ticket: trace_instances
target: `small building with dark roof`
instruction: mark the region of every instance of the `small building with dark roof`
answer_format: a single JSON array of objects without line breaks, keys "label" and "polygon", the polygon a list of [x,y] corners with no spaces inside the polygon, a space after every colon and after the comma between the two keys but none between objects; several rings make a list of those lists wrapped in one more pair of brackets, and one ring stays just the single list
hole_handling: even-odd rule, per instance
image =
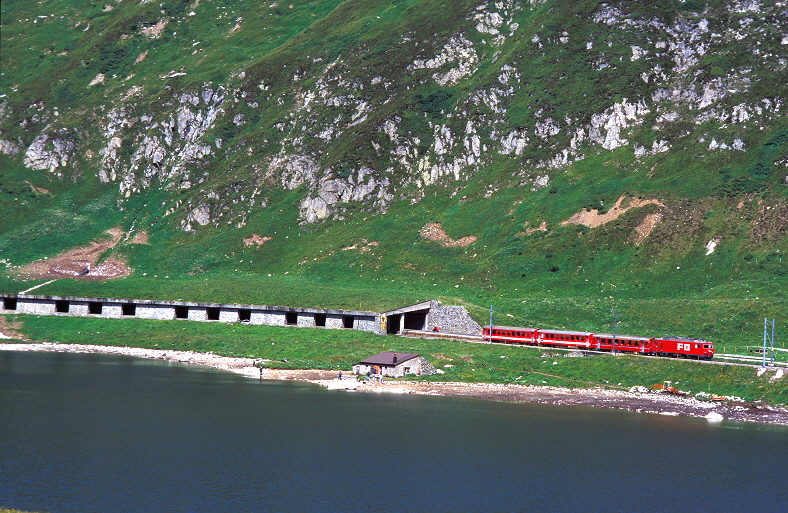
[{"label": "small building with dark roof", "polygon": [[389,352],[382,352],[358,362],[353,367],[353,373],[359,375],[368,374],[373,375],[379,375],[389,377],[403,377],[407,375],[430,375],[436,372],[433,366],[423,358],[416,354]]}]

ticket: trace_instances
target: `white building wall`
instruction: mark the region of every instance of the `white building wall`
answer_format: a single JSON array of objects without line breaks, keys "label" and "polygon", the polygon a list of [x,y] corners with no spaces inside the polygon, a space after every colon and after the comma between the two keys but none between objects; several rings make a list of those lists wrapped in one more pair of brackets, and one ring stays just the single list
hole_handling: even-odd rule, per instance
[{"label": "white building wall", "polygon": [[207,321],[208,319],[207,312],[207,308],[195,307],[190,307],[188,313],[188,320],[197,321]]},{"label": "white building wall", "polygon": [[122,308],[120,303],[105,303],[103,307],[102,314],[103,317],[114,318],[119,318],[124,317],[122,314]]},{"label": "white building wall", "polygon": [[326,328],[331,329],[339,329],[343,328],[343,316],[334,314],[328,314],[326,318]]},{"label": "white building wall", "polygon": [[230,323],[239,321],[238,313],[238,309],[227,309],[221,308],[219,314],[219,322],[226,322]]},{"label": "white building wall", "polygon": [[252,322],[256,324],[260,324],[274,326],[285,326],[286,322],[285,313],[280,311],[252,311]]},{"label": "white building wall", "polygon": [[158,305],[138,304],[136,307],[136,317],[139,318],[161,320],[170,320],[175,319],[175,307],[166,305]]},{"label": "white building wall", "polygon": [[[89,311],[87,302],[77,301],[71,301],[69,306],[69,310],[68,315],[81,316],[89,316],[88,311]],[[90,315],[93,316],[93,314]]]},{"label": "white building wall", "polygon": [[360,330],[364,331],[375,332],[380,331],[379,322],[376,318],[372,317],[361,317],[357,316],[354,324],[355,324],[354,328]]},{"label": "white building wall", "polygon": [[36,314],[41,315],[52,315],[56,314],[55,307],[55,300],[48,300],[42,301],[19,298],[17,302],[17,312],[20,313]]},{"label": "white building wall", "polygon": [[297,322],[297,327],[315,327],[315,315],[312,313],[298,313]]},{"label": "white building wall", "polygon": [[[421,373],[420,362],[419,358],[413,358],[393,366],[378,366],[381,370],[381,374],[386,377],[405,377],[405,368],[409,368],[408,375],[418,375]],[[365,375],[369,372],[374,374],[374,365],[362,364],[361,363],[353,365],[353,374]]]}]

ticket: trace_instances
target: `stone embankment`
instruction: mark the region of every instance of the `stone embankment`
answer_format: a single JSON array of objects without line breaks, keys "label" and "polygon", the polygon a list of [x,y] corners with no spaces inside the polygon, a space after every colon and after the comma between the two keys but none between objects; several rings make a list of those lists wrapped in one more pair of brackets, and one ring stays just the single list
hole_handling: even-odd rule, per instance
[{"label": "stone embankment", "polygon": [[503,401],[566,405],[574,405],[627,410],[669,416],[687,416],[704,418],[712,422],[733,420],[768,423],[788,426],[788,409],[731,402],[722,404],[663,394],[628,392],[598,388],[577,389],[543,386],[511,385],[474,383],[395,381],[373,382],[359,379],[347,373],[342,380],[338,379],[339,371],[273,369],[256,367],[262,360],[227,357],[206,353],[124,347],[48,343],[36,344],[0,343],[0,350],[66,352],[115,354],[164,360],[204,366],[237,373],[251,378],[281,380],[298,380],[313,383],[327,388],[368,392],[471,397]]}]

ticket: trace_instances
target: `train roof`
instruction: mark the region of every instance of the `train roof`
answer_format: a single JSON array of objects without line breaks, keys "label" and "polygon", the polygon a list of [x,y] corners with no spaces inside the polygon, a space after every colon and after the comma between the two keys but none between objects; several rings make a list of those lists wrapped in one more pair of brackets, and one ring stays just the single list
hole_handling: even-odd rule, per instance
[{"label": "train roof", "polygon": [[594,336],[598,338],[612,338],[619,339],[638,340],[642,340],[647,341],[652,339],[649,337],[645,337],[628,335],[624,334],[603,334],[595,333]]},{"label": "train roof", "polygon": [[539,332],[542,333],[562,334],[569,335],[579,335],[586,336],[591,335],[594,333],[588,332],[567,331],[561,330],[549,330],[539,329]]},{"label": "train roof", "polygon": [[[522,331],[534,331],[537,329],[535,328],[517,327],[507,326],[493,325],[492,328],[495,329],[517,330]],[[491,326],[487,325],[483,327],[485,328],[489,328]]]},{"label": "train roof", "polygon": [[661,337],[655,337],[655,339],[660,340],[671,340],[685,342],[693,342],[708,343],[710,342],[704,339],[690,338],[680,337],[665,336]]}]

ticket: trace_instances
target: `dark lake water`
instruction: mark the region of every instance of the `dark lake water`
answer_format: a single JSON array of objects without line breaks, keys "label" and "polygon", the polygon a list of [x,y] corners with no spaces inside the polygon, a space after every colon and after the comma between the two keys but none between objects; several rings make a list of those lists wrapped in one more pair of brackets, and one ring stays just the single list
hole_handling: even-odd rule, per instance
[{"label": "dark lake water", "polygon": [[712,511],[717,512],[788,511],[788,429],[741,423],[711,424],[704,420],[575,407],[503,403],[482,400],[331,391],[298,383],[259,381],[212,370],[118,356],[0,351],[0,507],[46,512],[330,512],[334,511],[523,512],[637,512]]}]

